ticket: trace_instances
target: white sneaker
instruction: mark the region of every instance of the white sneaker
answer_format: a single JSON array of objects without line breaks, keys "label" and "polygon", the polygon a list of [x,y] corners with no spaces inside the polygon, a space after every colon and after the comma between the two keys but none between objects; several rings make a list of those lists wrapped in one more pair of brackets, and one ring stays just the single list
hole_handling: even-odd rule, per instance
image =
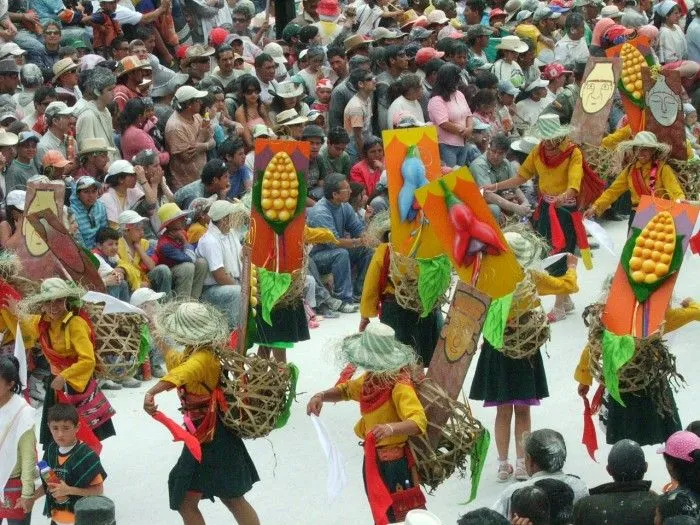
[{"label": "white sneaker", "polygon": [[343,304],[342,300],[338,299],[339,298],[329,297],[325,302],[325,303],[331,310],[336,311],[340,309],[340,308]]},{"label": "white sneaker", "polygon": [[497,481],[501,483],[508,481],[512,477],[513,473],[513,466],[506,461],[500,461],[498,470],[497,475]]}]

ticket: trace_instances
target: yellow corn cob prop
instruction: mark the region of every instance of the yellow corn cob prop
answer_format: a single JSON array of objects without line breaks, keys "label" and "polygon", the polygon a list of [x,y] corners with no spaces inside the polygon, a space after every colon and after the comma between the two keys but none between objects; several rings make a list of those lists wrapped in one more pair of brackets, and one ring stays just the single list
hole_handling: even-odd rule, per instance
[{"label": "yellow corn cob prop", "polygon": [[250,283],[249,304],[252,311],[252,315],[255,316],[257,311],[255,309],[258,304],[258,290],[257,286],[258,282],[257,273],[257,267],[251,263],[250,276]]},{"label": "yellow corn cob prop", "polygon": [[648,67],[645,59],[641,52],[636,47],[626,42],[622,47],[620,53],[623,63],[621,78],[622,83],[626,91],[639,101],[643,96],[643,85],[641,69],[644,67]]},{"label": "yellow corn cob prop", "polygon": [[293,216],[298,204],[299,184],[297,177],[297,173],[292,160],[286,152],[277,152],[269,162],[263,175],[260,205],[266,217],[270,220],[286,222]]},{"label": "yellow corn cob prop", "polygon": [[657,214],[646,226],[636,240],[633,255],[629,262],[629,266],[632,280],[639,283],[653,284],[668,274],[676,243],[676,232],[673,218],[669,212],[664,211]]}]

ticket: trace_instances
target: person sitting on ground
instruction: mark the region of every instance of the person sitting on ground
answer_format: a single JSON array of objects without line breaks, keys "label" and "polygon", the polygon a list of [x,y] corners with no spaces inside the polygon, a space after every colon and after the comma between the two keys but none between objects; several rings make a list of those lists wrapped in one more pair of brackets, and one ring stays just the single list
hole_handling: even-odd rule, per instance
[{"label": "person sitting on ground", "polygon": [[246,158],[245,147],[243,140],[237,137],[230,137],[218,146],[217,151],[220,157],[219,161],[228,177],[229,187],[226,197],[229,199],[239,199],[252,188],[253,178],[252,172],[248,168],[245,162]]},{"label": "person sitting on ground", "polygon": [[[684,517],[690,519],[686,522],[695,525],[700,521],[700,508],[695,498],[690,491],[679,489],[660,496],[656,507],[654,525],[663,525],[670,524],[674,519]],[[685,523],[679,519],[678,521],[673,521],[679,525]]]},{"label": "person sitting on ground", "polygon": [[211,206],[216,200],[215,198],[207,198],[201,197],[193,200],[188,208],[191,214],[190,219],[190,223],[187,229],[187,236],[188,242],[196,249],[198,243],[201,238],[207,231],[210,220],[208,213]]},{"label": "person sitting on ground", "polygon": [[484,507],[469,512],[461,516],[457,521],[457,525],[510,525],[510,521],[505,518],[497,512],[491,509]]},{"label": "person sitting on ground", "polygon": [[331,128],[328,134],[326,143],[322,146],[319,152],[319,159],[325,166],[326,173],[339,173],[347,177],[349,176],[351,167],[350,162],[350,158],[345,150],[350,142],[349,136],[346,130],[341,127]]},{"label": "person sitting on ground", "polygon": [[628,439],[624,439],[617,442],[612,448],[608,456],[607,470],[614,481],[590,489],[590,494],[577,502],[574,513],[574,525],[597,525],[603,523],[613,523],[617,525],[653,525],[658,496],[651,489],[652,482],[643,479],[648,467],[643,450],[637,442]]},{"label": "person sitting on ground", "polygon": [[[222,169],[222,163],[221,159],[214,159],[206,163],[201,173],[200,180],[193,181],[175,192],[174,197],[174,202],[182,209],[188,208],[191,203],[195,198],[216,196],[218,198],[225,198],[230,186],[229,176],[227,168]],[[221,150],[226,151],[228,146]]]},{"label": "person sitting on ground", "polygon": [[534,486],[544,491],[548,498],[550,510],[549,519],[549,525],[571,525],[573,517],[573,504],[574,496],[572,488],[562,481],[548,478],[544,478],[535,482]]},{"label": "person sitting on ground", "polygon": [[141,198],[145,198],[152,208],[156,206],[156,196],[146,179],[144,170],[142,166],[134,166],[128,161],[119,159],[111,164],[104,181],[108,188],[99,199],[105,206],[110,227],[117,229],[119,216],[123,211],[133,208]]},{"label": "person sitting on ground", "polygon": [[365,188],[367,195],[373,195],[378,181],[385,168],[384,161],[384,152],[381,139],[375,136],[371,136],[364,141],[362,152],[363,159],[351,168],[349,180],[362,184]]},{"label": "person sitting on ground", "polygon": [[515,525],[525,524],[532,525],[550,525],[549,517],[550,515],[550,504],[546,493],[541,489],[535,486],[527,486],[515,490],[511,498],[511,522]]},{"label": "person sitting on ground", "polygon": [[76,181],[85,176],[89,176],[102,183],[107,172],[107,167],[110,161],[110,153],[117,150],[109,146],[107,142],[102,138],[88,138],[80,142],[79,155],[79,166],[74,175]]},{"label": "person sitting on ground", "polygon": [[325,139],[325,134],[322,128],[316,125],[311,124],[306,126],[302,133],[302,140],[308,141],[311,145],[309,157],[309,167],[307,171],[307,189],[308,195],[307,202],[307,206],[311,206],[323,197],[323,187],[324,181],[329,172],[326,169],[326,164],[320,159],[319,154]]}]

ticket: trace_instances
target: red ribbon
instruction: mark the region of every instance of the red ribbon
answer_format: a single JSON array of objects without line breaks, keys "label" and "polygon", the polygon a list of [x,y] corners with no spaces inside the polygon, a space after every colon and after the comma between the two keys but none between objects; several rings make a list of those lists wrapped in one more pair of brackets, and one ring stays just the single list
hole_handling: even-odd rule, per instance
[{"label": "red ribbon", "polygon": [[582,442],[585,445],[589,455],[596,462],[595,453],[598,449],[598,445],[596,433],[592,415],[593,413],[588,399],[584,395],[582,397],[584,404],[584,415],[583,413],[584,424]]},{"label": "red ribbon", "polygon": [[349,363],[348,363],[342,371],[339,377],[334,386],[337,386],[350,380],[356,371],[357,367]]},{"label": "red ribbon", "polygon": [[366,437],[364,443],[364,455],[365,477],[368,498],[375,525],[388,525],[387,511],[391,506],[393,501],[389,492],[380,474],[377,460],[376,443],[376,437],[370,432]]},{"label": "red ribbon", "polygon": [[151,416],[157,421],[164,425],[171,433],[174,441],[183,441],[185,445],[196,460],[201,464],[202,456],[201,446],[198,439],[163,413],[159,411],[157,411]]},{"label": "red ribbon", "polygon": [[552,255],[560,252],[566,247],[566,241],[562,227],[560,223],[555,204],[552,202],[548,204],[548,211],[550,223],[550,233],[552,245]]},{"label": "red ribbon", "polygon": [[[83,417],[79,415],[79,422],[76,437],[83,442],[95,452],[99,456],[102,449],[102,445],[100,441],[94,433],[88,422]],[[72,404],[62,391],[55,391],[58,404],[59,403],[68,404]]]},{"label": "red ribbon", "polygon": [[577,241],[577,245],[581,250],[589,248],[589,244],[587,238],[587,234],[585,228],[583,224],[583,215],[579,210],[571,212],[571,216],[576,236]]},{"label": "red ribbon", "polygon": [[657,173],[659,169],[659,162],[655,161],[651,167],[649,177],[649,184],[646,183],[643,177],[641,169],[635,165],[631,169],[630,177],[636,193],[640,196],[647,195],[651,195],[655,194],[655,188],[657,180]]}]

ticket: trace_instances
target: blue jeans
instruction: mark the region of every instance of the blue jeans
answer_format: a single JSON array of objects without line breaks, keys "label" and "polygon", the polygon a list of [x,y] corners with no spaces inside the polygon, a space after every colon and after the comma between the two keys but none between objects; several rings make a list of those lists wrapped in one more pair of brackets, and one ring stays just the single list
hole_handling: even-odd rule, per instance
[{"label": "blue jeans", "polygon": [[125,281],[123,281],[117,285],[109,286],[107,288],[107,293],[113,297],[125,302],[129,302],[130,298],[130,293],[128,283]]},{"label": "blue jeans", "polygon": [[[374,250],[366,248],[355,248],[351,249],[339,248],[332,248],[311,253],[311,257],[316,264],[320,274],[332,273],[333,277],[335,295],[344,302],[353,302],[353,294],[357,296],[361,295],[366,272]],[[351,272],[354,267],[356,271],[354,280]]]},{"label": "blue jeans", "polygon": [[439,149],[442,163],[448,167],[465,166],[467,162],[467,151],[465,147],[439,143]]},{"label": "blue jeans", "polygon": [[210,285],[204,287],[201,296],[201,300],[210,303],[227,317],[229,330],[232,331],[238,327],[238,317],[241,306],[240,302],[241,296],[241,287],[238,285]]},{"label": "blue jeans", "polygon": [[158,265],[148,272],[148,278],[151,284],[150,288],[157,292],[164,292],[169,298],[172,290],[172,276],[170,268],[165,265],[161,264]]}]

